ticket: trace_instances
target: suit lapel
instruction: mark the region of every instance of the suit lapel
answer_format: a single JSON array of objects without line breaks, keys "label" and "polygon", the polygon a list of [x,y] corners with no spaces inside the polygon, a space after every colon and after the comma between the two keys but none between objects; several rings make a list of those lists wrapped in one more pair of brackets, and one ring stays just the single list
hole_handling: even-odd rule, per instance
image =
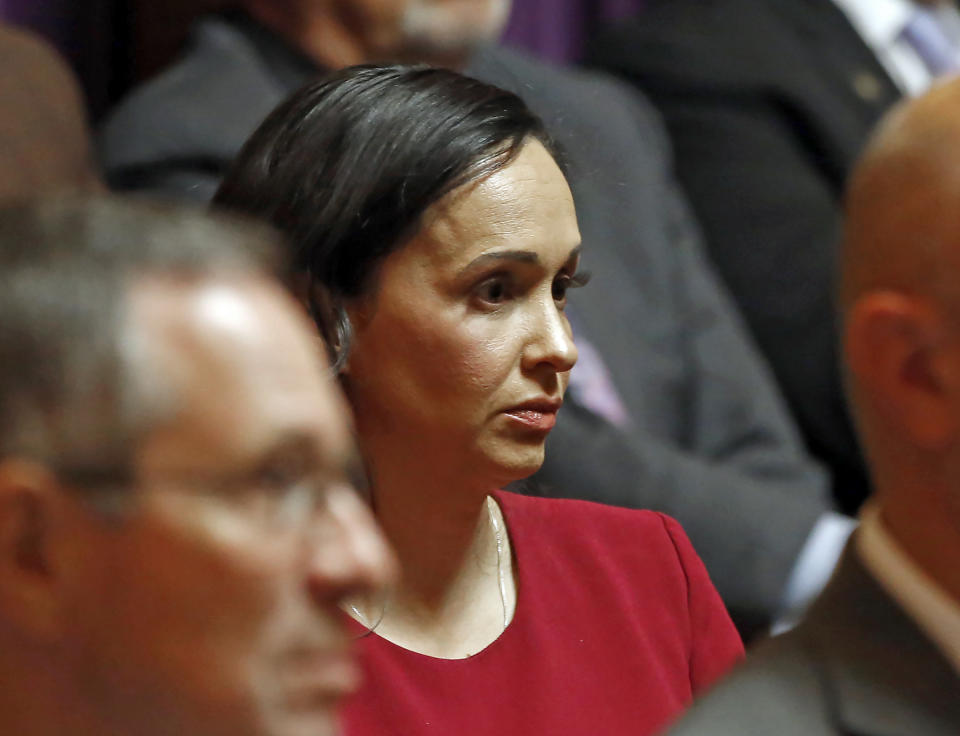
[{"label": "suit lapel", "polygon": [[789,100],[806,113],[811,125],[819,126],[811,140],[823,141],[822,162],[838,167],[829,173],[842,183],[874,126],[885,111],[901,97],[901,93],[869,47],[864,42],[843,13],[831,0],[767,0],[766,4],[782,25],[796,35],[804,66],[809,73],[797,69],[788,82]]},{"label": "suit lapel", "polygon": [[872,50],[864,41],[845,15],[832,0],[801,0],[787,3],[775,2],[776,11],[795,25],[813,51],[811,59],[822,76],[836,86],[836,91],[845,95],[851,103],[859,107],[867,121],[872,121],[888,106],[899,99],[902,94]]},{"label": "suit lapel", "polygon": [[907,616],[882,590],[862,566],[852,547],[848,547],[837,573],[796,634],[820,664],[823,686],[842,732],[875,736],[956,736],[960,731],[960,678],[950,664]]}]

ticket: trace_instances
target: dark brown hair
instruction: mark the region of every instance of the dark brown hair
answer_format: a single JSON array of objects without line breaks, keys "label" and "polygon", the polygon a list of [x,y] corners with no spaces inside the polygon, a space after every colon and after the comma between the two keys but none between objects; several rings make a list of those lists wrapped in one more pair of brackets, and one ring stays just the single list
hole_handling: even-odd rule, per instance
[{"label": "dark brown hair", "polygon": [[[508,164],[528,140],[537,139],[558,159],[557,152],[541,121],[517,95],[453,71],[423,66],[350,66],[302,88],[273,112],[246,143],[212,201],[217,204],[267,221],[283,231],[292,247],[293,267],[309,276],[313,316],[338,365],[344,360],[350,337],[349,324],[337,303],[364,293],[383,258],[400,247],[420,228],[422,215],[433,204],[458,186],[486,175]],[[317,286],[331,303],[317,304]]]}]

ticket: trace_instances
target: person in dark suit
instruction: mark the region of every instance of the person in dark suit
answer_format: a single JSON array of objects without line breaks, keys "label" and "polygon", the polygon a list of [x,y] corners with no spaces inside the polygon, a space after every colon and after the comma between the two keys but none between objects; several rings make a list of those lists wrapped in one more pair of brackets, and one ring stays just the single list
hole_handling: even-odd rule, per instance
[{"label": "person in dark suit", "polygon": [[[418,21],[421,32],[406,38],[376,14],[355,30],[328,5],[297,1],[262,3],[249,1],[245,8],[202,19],[183,58],[166,72],[134,92],[115,110],[104,126],[99,147],[111,182],[120,188],[156,191],[206,201],[243,142],[279,101],[322,70],[389,55],[464,66],[472,75],[519,93],[544,120],[565,152],[585,245],[584,265],[595,277],[592,293],[574,301],[571,309],[581,353],[569,402],[548,446],[547,461],[532,491],[666,511],[683,522],[741,630],[748,633],[767,623],[783,603],[785,586],[812,531],[830,510],[824,476],[805,454],[769,375],[728,299],[703,259],[698,231],[672,178],[669,145],[656,115],[644,100],[609,78],[556,68],[489,43],[501,11],[480,23],[463,14]],[[606,378],[606,403],[601,407],[587,378],[588,342],[595,348],[594,381]],[[305,16],[314,19],[292,28],[288,18]],[[395,2],[377,5],[408,9],[419,4]]]},{"label": "person in dark suit", "polygon": [[831,583],[796,629],[761,646],[745,665],[696,706],[672,733],[682,736],[819,735],[838,734],[944,736],[960,732],[960,466],[960,290],[953,275],[960,267],[960,242],[955,223],[960,201],[956,172],[960,156],[960,80],[937,87],[921,99],[896,110],[880,128],[853,174],[847,199],[841,298],[851,401],[877,489]]},{"label": "person in dark suit", "polygon": [[[649,94],[664,116],[675,147],[678,176],[703,227],[709,254],[743,313],[762,352],[767,357],[812,452],[832,470],[836,500],[852,514],[869,492],[868,477],[846,408],[838,372],[833,292],[841,193],[852,164],[880,116],[905,93],[923,87],[922,70],[909,65],[911,49],[896,49],[891,63],[886,48],[900,32],[890,24],[907,22],[912,0],[884,3],[884,10],[855,0],[668,0],[658,2],[633,21],[602,35],[591,47],[589,62],[624,77]],[[902,56],[914,77],[901,75],[896,66]],[[887,30],[873,28],[878,20]]]},{"label": "person in dark suit", "polygon": [[0,200],[11,201],[64,191],[95,191],[101,188],[93,157],[83,99],[75,79],[68,67],[46,43],[24,31],[0,25],[0,164]]}]

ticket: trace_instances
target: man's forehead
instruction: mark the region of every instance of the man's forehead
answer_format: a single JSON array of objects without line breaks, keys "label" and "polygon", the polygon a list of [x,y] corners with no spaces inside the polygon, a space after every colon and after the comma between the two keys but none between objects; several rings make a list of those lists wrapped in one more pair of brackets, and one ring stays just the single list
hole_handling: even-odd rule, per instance
[{"label": "man's forehead", "polygon": [[222,273],[184,275],[164,272],[152,273],[148,272],[135,275],[128,283],[128,298],[139,327],[157,328],[161,326],[168,329],[175,325],[181,329],[226,327],[235,329],[249,327],[255,319],[253,304],[264,301],[264,292],[269,290],[267,280],[259,275]]},{"label": "man's forehead", "polygon": [[313,438],[324,455],[345,455],[349,447],[345,407],[332,379],[319,342],[297,305],[268,279],[209,279],[186,284],[149,280],[134,285],[131,295],[134,315],[129,329],[144,354],[139,361],[153,381],[168,385],[177,403],[170,429],[213,450],[245,455],[263,451],[286,437]]},{"label": "man's forehead", "polygon": [[148,333],[167,354],[169,359],[194,360],[220,358],[225,364],[221,369],[240,368],[245,359],[256,365],[326,373],[326,363],[322,347],[301,307],[272,279],[254,274],[225,274],[185,279],[165,276],[143,276],[132,282],[129,289],[130,315],[127,328],[134,335]]},{"label": "man's forehead", "polygon": [[269,371],[279,373],[274,378],[316,384],[326,372],[324,355],[319,342],[299,306],[270,279],[254,275],[205,277],[184,279],[147,275],[132,282],[129,291],[130,308],[127,329],[131,342],[146,342],[153,360],[186,368],[215,370],[237,380],[257,378],[257,374]]}]

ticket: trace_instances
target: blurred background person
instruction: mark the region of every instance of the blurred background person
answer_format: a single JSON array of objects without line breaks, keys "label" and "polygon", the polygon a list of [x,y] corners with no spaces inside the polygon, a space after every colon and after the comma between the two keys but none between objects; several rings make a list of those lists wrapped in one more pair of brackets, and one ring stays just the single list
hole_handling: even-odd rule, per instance
[{"label": "blurred background person", "polygon": [[181,60],[132,93],[104,123],[100,149],[113,184],[122,188],[207,200],[245,139],[279,101],[316,75],[351,63],[398,57],[465,68],[481,79],[521,94],[562,146],[587,251],[583,261],[596,283],[573,315],[581,352],[566,410],[549,442],[554,449],[529,491],[666,511],[683,522],[741,630],[747,635],[767,625],[776,612],[808,597],[830,570],[849,526],[832,515],[822,471],[807,457],[769,375],[729,301],[703,257],[698,230],[672,177],[670,148],[656,115],[642,97],[600,76],[558,69],[494,44],[509,3],[490,0],[441,2],[329,0],[248,0],[239,7],[199,20]]},{"label": "blurred background person", "polygon": [[3,163],[3,172],[0,176],[0,202],[65,191],[95,191],[101,187],[90,142],[83,98],[71,71],[54,50],[28,32],[0,25],[0,159]]},{"label": "blurred background person", "polygon": [[960,242],[955,219],[960,205],[960,82],[953,81],[896,110],[882,125],[853,172],[847,197],[841,298],[851,401],[877,489],[832,581],[798,628],[757,651],[742,670],[718,687],[677,729],[676,734],[817,736],[831,734],[907,734],[943,736],[960,732],[960,447],[960,292],[955,275],[960,269]]},{"label": "blurred background person", "polygon": [[275,110],[247,142],[213,201],[277,225],[290,239],[305,299],[332,354],[356,422],[357,438],[370,479],[370,503],[400,559],[402,577],[387,597],[358,599],[352,615],[373,633],[363,639],[367,678],[363,690],[346,708],[350,734],[417,733],[425,729],[457,734],[626,732],[652,734],[740,658],[743,646],[701,562],[677,522],[660,514],[563,499],[532,498],[498,490],[535,472],[543,462],[545,440],[557,421],[577,351],[565,313],[569,291],[580,283],[580,236],[573,200],[542,123],[517,96],[455,72],[419,66],[347,68],[304,88]]},{"label": "blurred background person", "polygon": [[[167,0],[161,4],[145,0],[85,0],[82,4],[71,0],[4,0],[0,5],[0,19],[41,34],[60,50],[78,72],[87,94],[94,119],[98,119],[107,105],[136,81],[148,78],[168,63],[182,42],[189,22],[200,14],[212,12],[229,5],[231,0]],[[585,40],[606,23],[631,15],[645,6],[645,0],[513,0],[501,39],[507,46],[523,49],[539,58],[558,63],[569,63],[581,58]]]},{"label": "blurred background person", "polygon": [[598,38],[589,61],[623,76],[652,97],[666,119],[676,154],[678,175],[704,229],[709,254],[742,311],[762,352],[767,357],[812,453],[831,469],[835,499],[844,510],[853,514],[870,491],[867,473],[846,407],[838,369],[836,308],[833,302],[841,194],[852,165],[879,117],[899,98],[924,92],[936,77],[960,70],[960,14],[953,0],[665,0],[652,2],[634,21]]},{"label": "blurred background person", "polygon": [[337,702],[359,684],[339,601],[387,582],[394,563],[365,506],[346,480],[352,450],[342,403],[300,309],[272,279],[271,240],[249,223],[232,224],[173,209],[66,200],[0,211],[0,616],[0,719],[7,734],[270,736],[335,733]]}]

